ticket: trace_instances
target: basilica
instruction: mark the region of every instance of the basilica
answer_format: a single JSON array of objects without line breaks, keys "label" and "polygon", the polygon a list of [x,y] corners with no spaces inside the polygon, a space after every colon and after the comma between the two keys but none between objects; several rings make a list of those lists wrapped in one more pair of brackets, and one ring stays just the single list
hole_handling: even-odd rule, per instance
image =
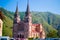
[{"label": "basilica", "polygon": [[29,7],[29,1],[27,4],[27,8],[25,13],[24,20],[21,20],[20,17],[18,10],[18,5],[17,3],[16,10],[14,15],[13,26],[13,38],[38,38],[36,37],[41,38],[45,38],[45,32],[43,27],[42,24],[35,24],[37,23],[33,24],[32,22],[32,18],[31,13]]}]

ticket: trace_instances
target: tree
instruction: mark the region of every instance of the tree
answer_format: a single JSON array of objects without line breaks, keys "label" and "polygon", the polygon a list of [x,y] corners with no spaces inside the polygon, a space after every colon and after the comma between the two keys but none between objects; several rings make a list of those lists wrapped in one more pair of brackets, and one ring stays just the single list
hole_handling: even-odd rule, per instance
[{"label": "tree", "polygon": [[57,32],[53,30],[54,31],[50,31],[47,35],[47,37],[52,38],[57,38],[58,36],[57,37]]}]

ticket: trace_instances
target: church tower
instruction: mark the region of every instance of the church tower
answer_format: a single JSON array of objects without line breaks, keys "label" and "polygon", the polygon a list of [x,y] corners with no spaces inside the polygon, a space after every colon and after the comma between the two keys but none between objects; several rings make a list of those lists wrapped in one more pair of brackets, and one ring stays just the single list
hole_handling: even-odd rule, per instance
[{"label": "church tower", "polygon": [[20,21],[20,17],[18,11],[18,4],[17,2],[16,11],[14,17],[14,23],[19,23]]},{"label": "church tower", "polygon": [[18,11],[18,4],[17,2],[16,11],[14,15],[13,27],[13,37],[16,38],[17,38],[17,33],[18,29],[17,31],[18,24],[20,23],[20,17]]},{"label": "church tower", "polygon": [[27,26],[26,29],[28,30],[28,34],[27,32],[29,38],[31,35],[31,29],[32,23],[32,19],[29,7],[29,0],[28,0],[27,4],[27,8],[25,14],[24,22]]}]

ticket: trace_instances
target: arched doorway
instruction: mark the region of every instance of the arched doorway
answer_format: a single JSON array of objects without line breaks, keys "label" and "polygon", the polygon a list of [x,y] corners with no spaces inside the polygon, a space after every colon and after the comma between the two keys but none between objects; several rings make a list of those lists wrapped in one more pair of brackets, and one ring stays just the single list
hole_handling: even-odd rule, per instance
[{"label": "arched doorway", "polygon": [[24,36],[25,35],[22,34],[18,35],[18,38],[24,38]]}]

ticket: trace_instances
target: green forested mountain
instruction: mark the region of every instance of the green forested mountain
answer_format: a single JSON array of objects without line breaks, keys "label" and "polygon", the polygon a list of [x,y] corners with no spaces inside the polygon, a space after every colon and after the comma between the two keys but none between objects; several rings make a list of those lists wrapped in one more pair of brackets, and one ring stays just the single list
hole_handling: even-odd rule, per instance
[{"label": "green forested mountain", "polygon": [[[57,30],[60,23],[59,20],[60,22],[60,15],[54,14],[50,12],[31,12],[32,16],[32,22],[35,23],[39,23],[43,24],[44,30],[45,28],[46,36],[46,37],[60,37],[57,35],[58,31],[59,30]],[[3,21],[4,22],[3,25],[3,36],[8,36],[12,37],[12,32],[13,24],[14,12],[7,11],[6,9],[2,8],[0,8],[0,9],[3,13],[5,17]],[[21,19],[23,19],[25,14],[25,12],[19,12]],[[52,35],[53,36],[51,36],[51,35]]]}]

